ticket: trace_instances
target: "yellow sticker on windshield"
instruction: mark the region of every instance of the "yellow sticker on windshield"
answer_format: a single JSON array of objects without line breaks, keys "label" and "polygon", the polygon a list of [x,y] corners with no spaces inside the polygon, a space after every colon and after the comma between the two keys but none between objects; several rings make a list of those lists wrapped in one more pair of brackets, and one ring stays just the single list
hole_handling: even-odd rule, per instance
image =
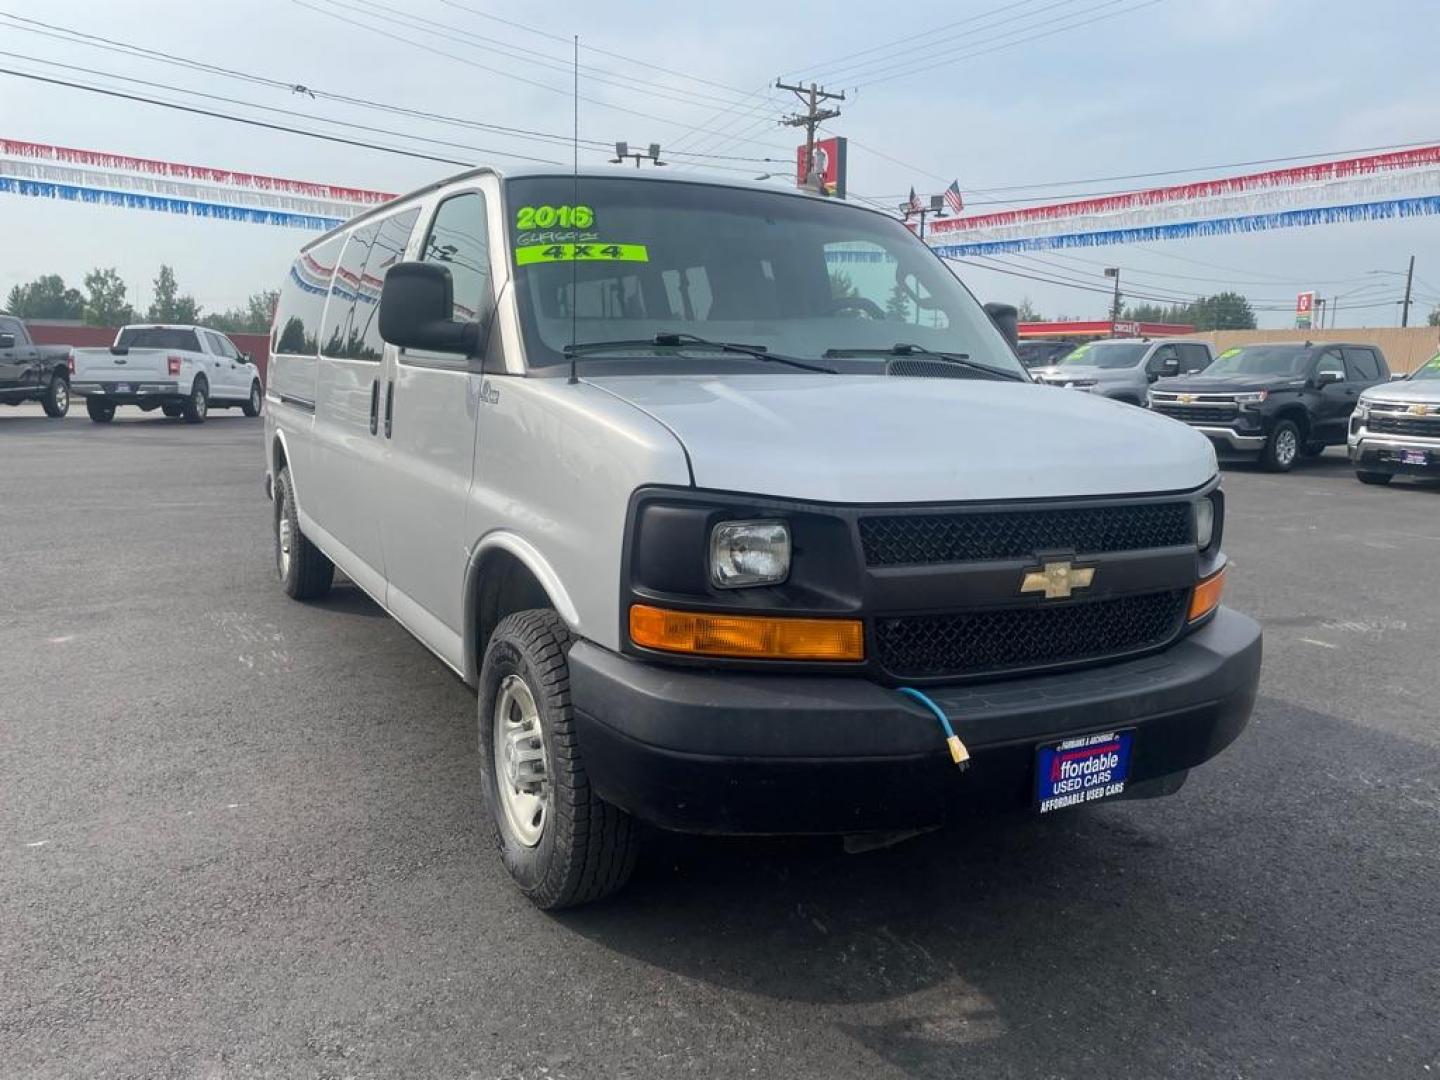
[{"label": "yellow sticker on windshield", "polygon": [[1238,347],[1233,347],[1220,353],[1218,359],[1224,359],[1239,354],[1242,350]]},{"label": "yellow sticker on windshield", "polygon": [[631,244],[608,244],[596,243],[575,243],[529,245],[516,248],[515,253],[516,263],[521,266],[549,262],[584,261],[609,261],[648,262],[648,250],[645,245]]}]

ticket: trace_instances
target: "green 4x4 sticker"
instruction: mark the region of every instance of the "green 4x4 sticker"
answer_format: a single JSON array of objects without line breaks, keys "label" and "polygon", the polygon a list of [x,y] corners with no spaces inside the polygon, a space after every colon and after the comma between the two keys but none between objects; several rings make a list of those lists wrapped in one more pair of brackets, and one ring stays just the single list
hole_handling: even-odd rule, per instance
[{"label": "green 4x4 sticker", "polygon": [[515,251],[516,264],[520,266],[549,262],[586,261],[609,261],[648,262],[648,250],[645,245],[592,242],[588,243],[540,244],[518,247]]}]

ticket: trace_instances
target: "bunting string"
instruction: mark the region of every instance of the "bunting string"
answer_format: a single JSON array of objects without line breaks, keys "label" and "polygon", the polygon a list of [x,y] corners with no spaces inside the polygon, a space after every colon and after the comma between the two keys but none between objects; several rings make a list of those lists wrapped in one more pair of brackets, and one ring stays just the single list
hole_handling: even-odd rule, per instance
[{"label": "bunting string", "polygon": [[344,219],[289,211],[211,202],[140,192],[110,190],[79,185],[0,176],[0,193],[55,199],[130,209],[139,209],[206,218],[324,231],[338,226]]}]

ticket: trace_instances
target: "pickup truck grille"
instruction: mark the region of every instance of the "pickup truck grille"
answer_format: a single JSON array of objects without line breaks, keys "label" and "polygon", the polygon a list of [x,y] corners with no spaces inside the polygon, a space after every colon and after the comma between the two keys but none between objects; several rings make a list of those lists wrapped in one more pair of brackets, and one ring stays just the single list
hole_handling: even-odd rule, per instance
[{"label": "pickup truck grille", "polygon": [[1185,501],[1110,506],[873,516],[861,518],[859,528],[865,559],[868,566],[918,565],[1036,557],[1039,552],[1061,551],[1082,554],[1180,546],[1193,542],[1190,504]]},{"label": "pickup truck grille", "polygon": [[879,661],[891,675],[901,678],[963,677],[1117,657],[1166,644],[1180,631],[1187,604],[1187,590],[1182,589],[1086,602],[951,614],[877,619],[875,629]]},{"label": "pickup truck grille", "polygon": [[1152,404],[1152,411],[1187,423],[1208,425],[1212,424],[1227,425],[1233,422],[1236,416],[1235,407],[1213,406],[1191,406],[1157,402]]},{"label": "pickup truck grille", "polygon": [[1377,414],[1372,412],[1367,425],[1370,432],[1420,436],[1425,437],[1440,438],[1440,415],[1424,418],[1394,415]]}]

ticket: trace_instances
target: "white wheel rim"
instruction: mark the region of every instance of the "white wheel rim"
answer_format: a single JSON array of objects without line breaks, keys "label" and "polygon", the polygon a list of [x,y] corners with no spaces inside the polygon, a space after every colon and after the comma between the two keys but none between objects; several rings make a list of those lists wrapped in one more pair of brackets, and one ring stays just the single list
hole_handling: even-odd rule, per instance
[{"label": "white wheel rim", "polygon": [[68,406],[68,391],[63,381],[57,385],[55,396],[55,404],[60,411],[64,411]]},{"label": "white wheel rim", "polygon": [[251,406],[252,412],[258,412],[260,407],[260,397],[258,388],[252,386],[251,397]]},{"label": "white wheel rim", "polygon": [[206,415],[208,407],[207,399],[203,389],[197,387],[193,393],[193,398],[195,410],[198,416],[202,416]]},{"label": "white wheel rim", "polygon": [[524,680],[516,675],[508,675],[501,683],[497,692],[493,718],[493,755],[501,809],[512,834],[525,847],[536,847],[544,833],[551,793],[541,720],[534,697]]},{"label": "white wheel rim", "polygon": [[287,508],[282,501],[279,513],[278,526],[278,557],[279,567],[282,578],[288,578],[292,555],[292,547],[293,539],[292,526],[287,513]]},{"label": "white wheel rim", "polygon": [[1280,431],[1276,437],[1276,459],[1283,464],[1288,464],[1293,461],[1298,451],[1298,442],[1294,431],[1287,429]]}]

